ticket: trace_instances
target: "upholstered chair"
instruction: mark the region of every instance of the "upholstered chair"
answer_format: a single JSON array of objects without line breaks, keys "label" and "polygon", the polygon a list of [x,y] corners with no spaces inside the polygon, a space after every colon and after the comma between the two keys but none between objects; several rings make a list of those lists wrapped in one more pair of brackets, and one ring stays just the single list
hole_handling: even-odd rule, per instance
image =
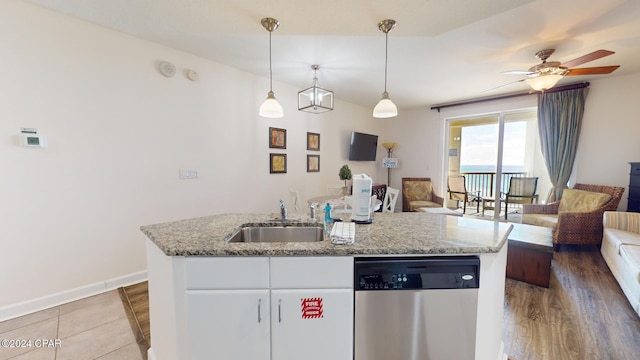
[{"label": "upholstered chair", "polygon": [[436,195],[433,188],[430,178],[402,178],[402,198],[403,202],[402,207],[404,212],[411,211],[417,211],[418,208],[425,207],[442,207],[444,202],[443,198]]}]

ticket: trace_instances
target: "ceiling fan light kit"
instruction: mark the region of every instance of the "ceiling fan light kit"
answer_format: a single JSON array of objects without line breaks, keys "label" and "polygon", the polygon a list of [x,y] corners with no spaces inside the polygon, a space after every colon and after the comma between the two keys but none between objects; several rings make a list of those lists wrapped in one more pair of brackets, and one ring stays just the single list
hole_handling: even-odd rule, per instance
[{"label": "ceiling fan light kit", "polygon": [[396,21],[391,19],[385,19],[378,24],[379,30],[385,33],[385,80],[384,91],[382,95],[382,99],[378,103],[373,110],[373,117],[378,118],[388,118],[397,116],[397,109],[396,105],[392,102],[387,91],[387,78],[388,56],[388,33],[396,26]]},{"label": "ceiling fan light kit", "polygon": [[559,81],[565,76],[561,75],[555,75],[552,74],[548,75],[542,75],[523,80],[534,90],[539,91],[544,91],[549,89],[556,85],[558,81]]},{"label": "ceiling fan light kit", "polygon": [[321,88],[318,81],[317,72],[319,69],[319,65],[312,65],[311,68],[314,72],[314,76],[312,86],[304,90],[298,92],[298,110],[317,114],[333,110],[334,106],[334,92]]},{"label": "ceiling fan light kit", "polygon": [[[566,76],[608,74],[616,70],[620,66],[607,66],[587,68],[572,68],[575,66],[607,56],[614,54],[614,52],[606,50],[598,50],[567,62],[563,63],[555,61],[546,61],[554,53],[555,49],[546,49],[536,52],[535,56],[543,62],[532,67],[527,71],[519,71],[519,70],[503,72],[503,74],[515,74],[528,76],[529,77],[512,83],[525,82],[534,90],[539,91],[545,91],[555,86],[560,80]],[[502,87],[500,86],[494,89]]]},{"label": "ceiling fan light kit", "polygon": [[260,106],[259,113],[260,116],[270,118],[280,118],[284,115],[282,106],[278,102],[275,97],[272,87],[272,70],[271,47],[271,38],[272,32],[278,28],[279,24],[278,20],[271,18],[262,18],[261,23],[265,29],[269,32],[269,64],[270,86],[270,90],[264,103]]}]

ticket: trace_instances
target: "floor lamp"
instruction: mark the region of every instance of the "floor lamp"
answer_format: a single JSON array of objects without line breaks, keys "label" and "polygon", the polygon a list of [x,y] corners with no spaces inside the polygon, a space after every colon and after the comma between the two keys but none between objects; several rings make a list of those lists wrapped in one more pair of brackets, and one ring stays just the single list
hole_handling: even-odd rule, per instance
[{"label": "floor lamp", "polygon": [[390,186],[390,179],[391,169],[393,168],[397,168],[398,166],[398,159],[396,158],[392,158],[392,154],[393,150],[397,144],[398,143],[392,142],[386,142],[381,145],[386,149],[388,153],[388,157],[383,159],[383,167],[387,168],[388,172],[388,177],[387,186],[391,187]]}]

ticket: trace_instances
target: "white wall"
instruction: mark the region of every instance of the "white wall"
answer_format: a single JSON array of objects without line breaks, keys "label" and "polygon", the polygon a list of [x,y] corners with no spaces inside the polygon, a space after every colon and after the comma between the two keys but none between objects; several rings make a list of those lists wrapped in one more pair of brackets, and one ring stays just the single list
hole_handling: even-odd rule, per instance
[{"label": "white wall", "polygon": [[630,167],[629,162],[640,162],[640,117],[638,113],[638,99],[640,99],[640,73],[630,76],[612,76],[592,81],[589,88],[575,168],[576,182],[616,186],[625,186],[625,191],[618,209],[627,210],[627,203]]},{"label": "white wall", "polygon": [[[139,233],[140,225],[227,212],[278,212],[278,199],[289,201],[289,188],[297,188],[304,199],[324,193],[328,183],[339,183],[338,170],[347,161],[349,136],[352,130],[381,135],[385,122],[371,117],[371,110],[336,100],[336,110],[321,116],[297,112],[297,88],[274,82],[274,90],[286,113],[283,119],[262,119],[256,114],[269,88],[268,78],[257,77],[198,57],[16,1],[4,1],[0,3],[0,41],[2,70],[0,77],[0,195],[2,210],[0,220],[0,265],[0,313],[18,303],[58,293],[145,270],[145,249]],[[32,127],[48,137],[48,149],[19,147],[17,140],[21,127]],[[354,174],[367,172],[379,183],[387,179],[378,162],[349,162]],[[287,150],[268,149],[268,127],[287,128]],[[269,152],[288,154],[288,174],[269,174]],[[158,60],[172,61],[179,71],[174,78],[166,78],[157,71]],[[321,133],[321,152],[306,151],[306,131]],[[321,154],[321,173],[306,173],[307,154]],[[196,180],[178,180],[179,168],[197,169],[199,176]],[[196,69],[201,79],[195,83],[184,77],[184,69]],[[302,73],[300,89],[309,84]],[[379,149],[380,159],[385,149]]]}]

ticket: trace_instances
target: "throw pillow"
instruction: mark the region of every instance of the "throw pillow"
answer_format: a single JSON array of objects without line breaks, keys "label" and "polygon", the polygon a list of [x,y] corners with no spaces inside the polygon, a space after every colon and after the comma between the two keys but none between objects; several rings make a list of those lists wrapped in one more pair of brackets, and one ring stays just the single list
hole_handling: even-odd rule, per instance
[{"label": "throw pillow", "polygon": [[567,189],[563,191],[563,194],[557,211],[578,212],[589,212],[597,209],[608,201],[612,197],[608,194],[572,189]]}]

